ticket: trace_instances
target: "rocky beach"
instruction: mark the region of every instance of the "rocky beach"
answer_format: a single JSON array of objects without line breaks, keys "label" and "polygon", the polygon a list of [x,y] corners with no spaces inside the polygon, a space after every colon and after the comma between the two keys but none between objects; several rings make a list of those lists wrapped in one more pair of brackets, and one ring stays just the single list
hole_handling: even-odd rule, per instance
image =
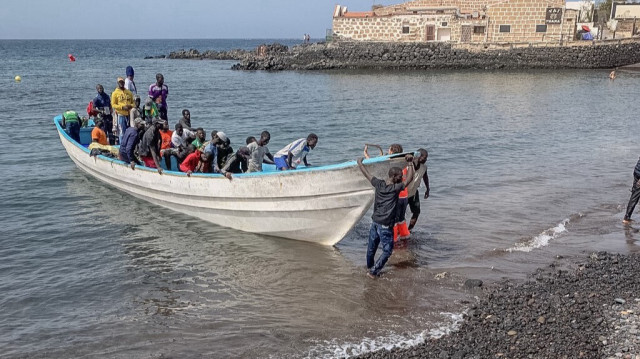
[{"label": "rocky beach", "polygon": [[271,71],[294,70],[367,69],[581,69],[610,68],[634,64],[640,62],[640,42],[634,39],[624,41],[610,41],[583,43],[561,46],[538,47],[533,44],[526,46],[506,46],[499,48],[467,48],[458,44],[442,42],[418,42],[408,43],[386,42],[340,42],[303,44],[290,47],[275,43],[259,45],[255,50],[236,49],[228,51],[209,50],[202,52],[195,49],[174,51],[167,56],[158,56],[173,59],[185,59],[234,60],[241,61],[231,67],[235,70],[264,70]]},{"label": "rocky beach", "polygon": [[478,302],[469,306],[463,322],[456,331],[439,338],[430,339],[415,347],[379,351],[362,355],[360,359],[389,358],[617,358],[640,359],[640,281],[638,277],[640,266],[640,253],[625,255],[599,252],[581,260],[560,258],[544,269],[539,269],[524,283],[504,281],[480,289]]}]

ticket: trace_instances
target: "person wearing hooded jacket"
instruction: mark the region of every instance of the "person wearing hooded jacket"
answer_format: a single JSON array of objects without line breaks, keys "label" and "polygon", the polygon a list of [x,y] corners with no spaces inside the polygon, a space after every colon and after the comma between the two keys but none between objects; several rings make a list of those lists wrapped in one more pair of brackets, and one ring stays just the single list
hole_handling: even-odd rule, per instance
[{"label": "person wearing hooded jacket", "polygon": [[[137,95],[137,89],[134,80],[134,70],[132,66],[127,66],[126,71],[125,88],[132,92],[133,95]],[[133,117],[131,120],[133,121]]]}]

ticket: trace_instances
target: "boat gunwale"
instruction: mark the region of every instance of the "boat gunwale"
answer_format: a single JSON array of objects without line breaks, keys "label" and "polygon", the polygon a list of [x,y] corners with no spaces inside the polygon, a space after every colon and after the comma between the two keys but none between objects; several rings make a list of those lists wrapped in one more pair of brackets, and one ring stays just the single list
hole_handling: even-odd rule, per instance
[{"label": "boat gunwale", "polygon": [[[306,167],[290,171],[279,171],[257,172],[233,174],[233,178],[239,178],[262,177],[276,175],[284,176],[285,175],[294,175],[298,173],[325,171],[339,170],[352,167],[358,164],[355,160],[352,160],[336,164],[321,166]],[[69,142],[86,153],[90,155],[90,150],[72,139],[68,133],[61,127],[62,115],[57,115],[52,119],[59,133]],[[363,163],[367,164],[387,161],[393,158],[396,158],[403,154],[388,155],[375,157],[374,158],[364,159]],[[226,178],[224,175],[216,173],[192,173],[190,177],[217,178]],[[99,154],[96,158],[127,167],[130,165],[119,159],[107,157]],[[169,175],[179,177],[189,177],[186,173],[179,171],[163,170],[162,175]],[[157,169],[144,166],[136,166],[136,170],[141,170],[153,173],[157,173]]]}]

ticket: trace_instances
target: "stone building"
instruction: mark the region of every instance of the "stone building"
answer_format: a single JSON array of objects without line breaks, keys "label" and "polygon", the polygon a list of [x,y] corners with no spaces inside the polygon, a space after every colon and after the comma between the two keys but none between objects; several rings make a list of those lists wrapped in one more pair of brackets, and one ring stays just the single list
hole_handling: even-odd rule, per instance
[{"label": "stone building", "polygon": [[333,16],[333,37],[343,40],[370,41],[420,42],[435,41],[449,41],[459,43],[515,43],[536,42],[559,43],[573,40],[576,29],[577,11],[566,9],[564,0],[417,0],[396,5],[386,6],[374,6],[370,12],[350,12],[345,6],[336,5]]}]

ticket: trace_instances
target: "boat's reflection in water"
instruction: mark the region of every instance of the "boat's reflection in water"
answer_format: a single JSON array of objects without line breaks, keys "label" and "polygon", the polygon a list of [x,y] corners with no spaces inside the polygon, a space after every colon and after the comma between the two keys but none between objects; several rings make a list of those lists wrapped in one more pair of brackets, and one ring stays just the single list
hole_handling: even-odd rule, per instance
[{"label": "boat's reflection in water", "polygon": [[366,278],[364,264],[367,224],[362,222],[339,249],[297,241],[245,233],[221,227],[141,201],[93,180],[75,170],[67,188],[69,193],[93,204],[96,224],[105,226],[105,238],[87,240],[111,240],[119,244],[127,264],[113,275],[114,288],[130,306],[132,312],[124,315],[136,324],[123,323],[124,330],[130,332],[126,340],[132,345],[149,339],[145,333],[154,332],[154,338],[172,339],[181,338],[175,346],[198,352],[213,350],[221,356],[257,356],[268,346],[271,353],[291,354],[303,352],[325,340],[351,341],[382,335],[392,328],[402,328],[406,331],[420,331],[430,322],[442,320],[440,312],[448,308],[451,296],[460,297],[451,281],[435,281],[431,271],[420,267],[410,245],[397,251],[388,265],[395,267],[387,276],[375,281]]}]

